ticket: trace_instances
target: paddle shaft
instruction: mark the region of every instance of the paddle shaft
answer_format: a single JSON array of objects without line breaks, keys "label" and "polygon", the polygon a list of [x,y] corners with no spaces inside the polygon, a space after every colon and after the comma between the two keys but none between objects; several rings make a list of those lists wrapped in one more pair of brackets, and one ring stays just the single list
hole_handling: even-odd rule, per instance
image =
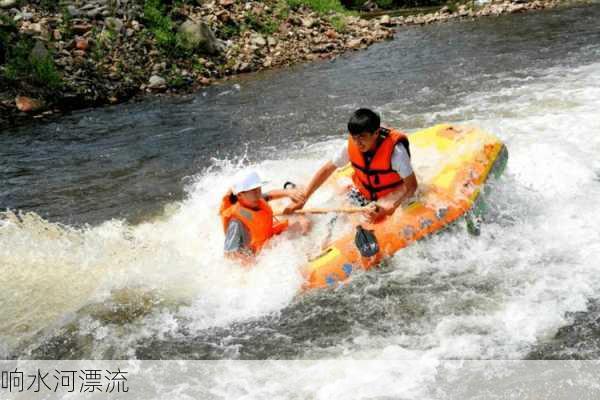
[{"label": "paddle shaft", "polygon": [[[341,207],[339,208],[318,208],[302,209],[296,210],[292,213],[299,214],[315,214],[336,213],[357,213],[365,211],[363,208],[351,207]],[[278,216],[285,214],[281,211],[274,214]]]}]

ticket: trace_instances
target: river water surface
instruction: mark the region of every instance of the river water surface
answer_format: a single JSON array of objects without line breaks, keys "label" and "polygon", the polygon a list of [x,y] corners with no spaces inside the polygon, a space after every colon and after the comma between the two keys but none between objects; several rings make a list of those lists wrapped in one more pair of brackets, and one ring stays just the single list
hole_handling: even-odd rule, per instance
[{"label": "river water surface", "polygon": [[[499,359],[599,357],[600,347],[596,325],[600,280],[600,5],[399,29],[394,40],[329,61],[259,74],[207,89],[188,97],[149,99],[140,102],[76,112],[46,124],[20,128],[0,134],[0,208],[7,210],[0,218],[0,356],[5,358],[284,359]],[[235,171],[252,165],[275,187],[288,180],[305,182],[324,160],[333,156],[344,140],[344,127],[350,113],[360,106],[374,107],[388,124],[411,132],[441,122],[476,124],[499,136],[509,149],[509,165],[487,199],[487,215],[480,237],[471,237],[462,224],[401,251],[377,271],[357,275],[349,287],[297,295],[302,281],[297,269],[313,254],[326,226],[320,220],[311,236],[293,242],[280,240],[261,256],[255,269],[245,270],[223,258],[218,204]],[[417,176],[428,160],[415,160]],[[313,201],[325,201],[330,194],[324,192]],[[413,371],[420,380],[429,372]]]}]

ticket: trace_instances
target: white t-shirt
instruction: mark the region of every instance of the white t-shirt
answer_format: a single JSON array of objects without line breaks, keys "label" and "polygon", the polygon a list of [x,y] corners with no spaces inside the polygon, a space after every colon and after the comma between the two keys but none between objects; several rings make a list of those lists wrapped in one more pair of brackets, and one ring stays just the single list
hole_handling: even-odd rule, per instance
[{"label": "white t-shirt", "polygon": [[[411,165],[410,158],[406,149],[402,143],[397,143],[394,148],[391,160],[391,168],[399,174],[404,179],[414,173]],[[338,168],[345,166],[349,161],[348,149],[346,144],[338,155],[331,160],[334,165]]]}]

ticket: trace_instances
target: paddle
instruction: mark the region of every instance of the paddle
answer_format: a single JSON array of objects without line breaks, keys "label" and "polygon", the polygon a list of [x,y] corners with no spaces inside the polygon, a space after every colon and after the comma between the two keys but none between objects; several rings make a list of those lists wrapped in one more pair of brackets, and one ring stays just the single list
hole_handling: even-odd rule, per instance
[{"label": "paddle", "polygon": [[[336,213],[355,213],[364,212],[364,209],[359,207],[341,207],[339,208],[318,208],[302,209],[296,210],[291,214],[315,214]],[[285,215],[282,210],[274,213],[274,215],[278,216]]]}]

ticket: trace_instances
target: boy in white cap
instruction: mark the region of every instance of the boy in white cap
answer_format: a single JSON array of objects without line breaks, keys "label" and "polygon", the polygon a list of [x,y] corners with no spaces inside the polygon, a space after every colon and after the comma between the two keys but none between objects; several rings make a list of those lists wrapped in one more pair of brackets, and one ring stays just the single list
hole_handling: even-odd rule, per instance
[{"label": "boy in white cap", "polygon": [[225,237],[224,251],[227,255],[240,256],[255,255],[272,236],[282,233],[290,228],[305,234],[311,226],[307,218],[300,218],[290,225],[287,220],[280,221],[274,220],[273,212],[267,201],[288,197],[290,198],[292,190],[273,190],[265,194],[262,193],[262,182],[258,174],[254,170],[239,175],[231,189],[222,200],[220,211]]}]

